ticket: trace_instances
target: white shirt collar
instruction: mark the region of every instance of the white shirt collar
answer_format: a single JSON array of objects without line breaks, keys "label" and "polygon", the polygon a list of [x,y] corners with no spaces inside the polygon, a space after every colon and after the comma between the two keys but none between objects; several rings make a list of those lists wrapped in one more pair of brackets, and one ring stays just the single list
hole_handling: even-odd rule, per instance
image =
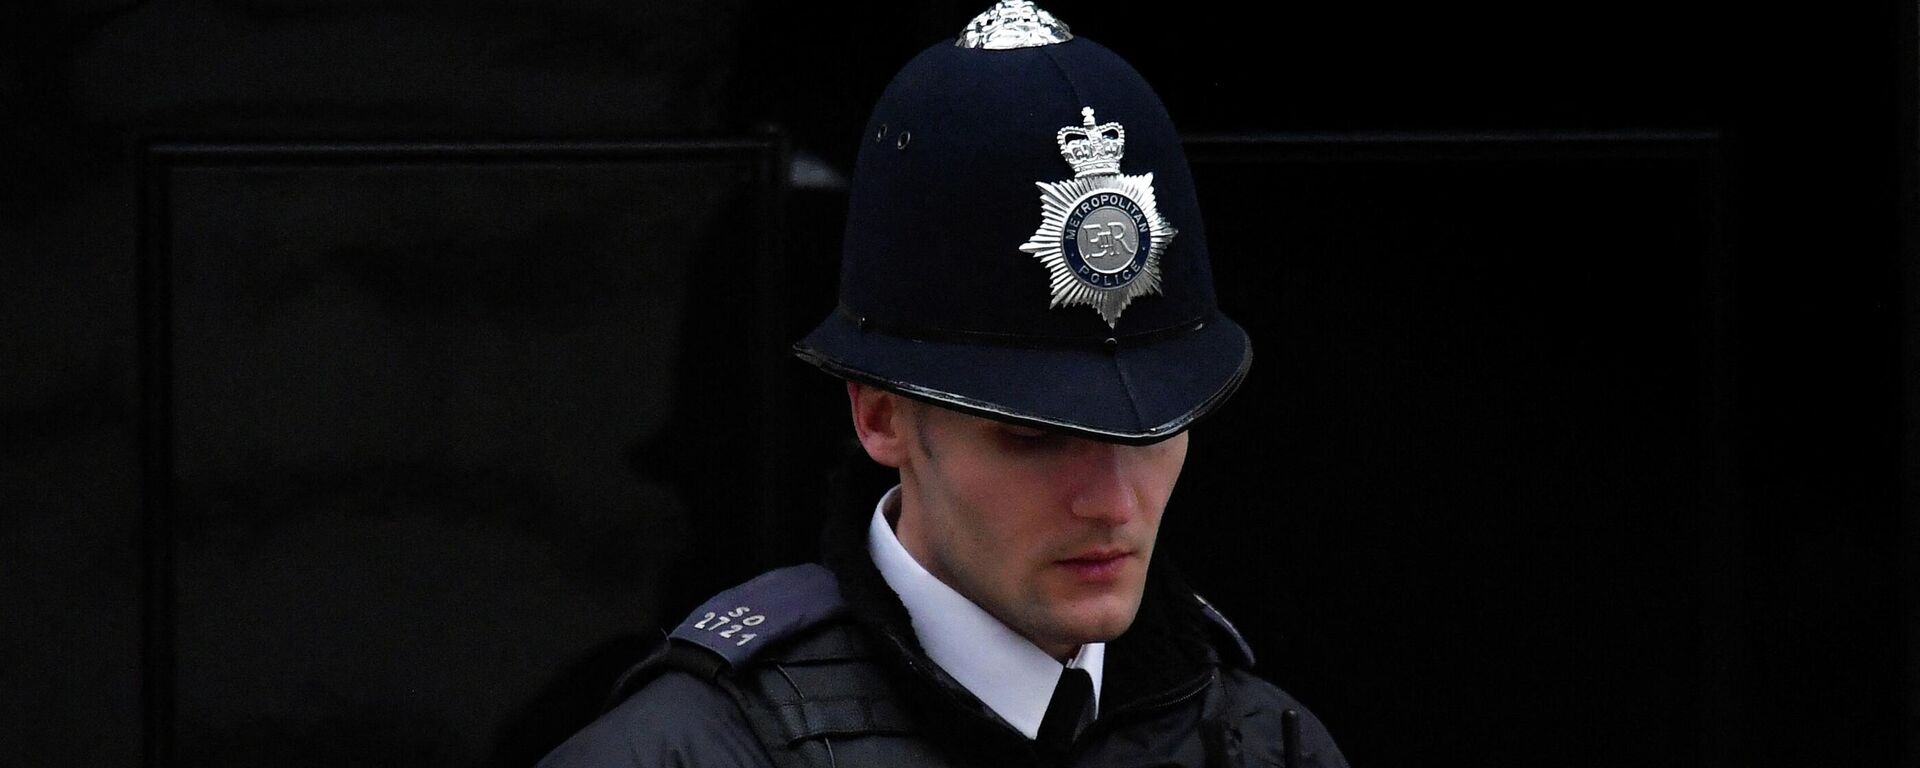
[{"label": "white shirt collar", "polygon": [[[1035,738],[1064,665],[924,569],[899,541],[887,519],[887,508],[898,504],[899,486],[893,487],[876,506],[869,532],[868,551],[884,580],[900,598],[909,615],[914,632],[930,658],[1014,728],[1030,738]],[[1086,670],[1092,681],[1096,714],[1103,683],[1104,643],[1085,644],[1067,666]]]}]

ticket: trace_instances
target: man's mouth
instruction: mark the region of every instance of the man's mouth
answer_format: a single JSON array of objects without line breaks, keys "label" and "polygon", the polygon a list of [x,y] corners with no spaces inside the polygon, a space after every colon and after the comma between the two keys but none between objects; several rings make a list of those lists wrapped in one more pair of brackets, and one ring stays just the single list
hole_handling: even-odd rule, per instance
[{"label": "man's mouth", "polygon": [[1081,580],[1098,582],[1116,579],[1121,575],[1123,569],[1133,554],[1131,550],[1117,549],[1102,549],[1079,554],[1073,557],[1056,561],[1056,563]]}]

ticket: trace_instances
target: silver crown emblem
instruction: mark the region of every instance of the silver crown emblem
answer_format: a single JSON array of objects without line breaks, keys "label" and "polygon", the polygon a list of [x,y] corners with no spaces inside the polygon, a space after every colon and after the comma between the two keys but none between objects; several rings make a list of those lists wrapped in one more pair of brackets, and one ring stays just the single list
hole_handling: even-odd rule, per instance
[{"label": "silver crown emblem", "polygon": [[1102,174],[1118,174],[1125,147],[1125,130],[1118,122],[1095,125],[1093,107],[1082,107],[1083,125],[1063,127],[1056,133],[1056,141],[1062,154],[1074,169],[1076,178]]},{"label": "silver crown emblem", "polygon": [[991,8],[977,16],[969,23],[955,43],[957,47],[976,49],[1001,50],[1035,47],[1069,41],[1073,37],[1067,26],[1028,0],[1002,0]]}]

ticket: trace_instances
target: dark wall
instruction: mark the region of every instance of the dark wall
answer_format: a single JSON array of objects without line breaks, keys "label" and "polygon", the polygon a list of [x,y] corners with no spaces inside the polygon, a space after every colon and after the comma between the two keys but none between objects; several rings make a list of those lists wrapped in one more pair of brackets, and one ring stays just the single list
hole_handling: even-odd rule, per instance
[{"label": "dark wall", "polygon": [[[781,351],[832,305],[845,182],[866,109],[897,67],[981,10],[966,3],[804,5],[569,3],[73,2],[0,11],[0,698],[0,756],[30,765],[525,765],[580,723],[637,644],[718,587],[811,553],[812,532],[848,450],[839,388]],[[1188,138],[1225,308],[1254,334],[1258,365],[1235,403],[1201,427],[1167,522],[1167,549],[1252,639],[1263,672],[1313,705],[1357,765],[1910,765],[1919,759],[1912,453],[1914,246],[1914,10],[1885,2],[1775,16],[1749,6],[1279,6],[1256,22],[1242,10],[1058,2],[1042,6],[1129,59],[1154,83]]]}]

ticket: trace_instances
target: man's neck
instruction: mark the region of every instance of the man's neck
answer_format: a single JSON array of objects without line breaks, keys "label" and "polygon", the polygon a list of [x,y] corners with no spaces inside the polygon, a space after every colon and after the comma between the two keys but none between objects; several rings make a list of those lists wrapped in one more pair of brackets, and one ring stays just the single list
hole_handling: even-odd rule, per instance
[{"label": "man's neck", "polygon": [[908,614],[913,632],[929,658],[1010,724],[1031,738],[1035,735],[1063,663],[1086,670],[1093,682],[1097,704],[1104,670],[1105,644],[1095,643],[1069,649],[1043,649],[932,574],[900,542],[890,524],[899,490],[891,491],[869,520],[868,553],[888,587],[899,597]]}]

